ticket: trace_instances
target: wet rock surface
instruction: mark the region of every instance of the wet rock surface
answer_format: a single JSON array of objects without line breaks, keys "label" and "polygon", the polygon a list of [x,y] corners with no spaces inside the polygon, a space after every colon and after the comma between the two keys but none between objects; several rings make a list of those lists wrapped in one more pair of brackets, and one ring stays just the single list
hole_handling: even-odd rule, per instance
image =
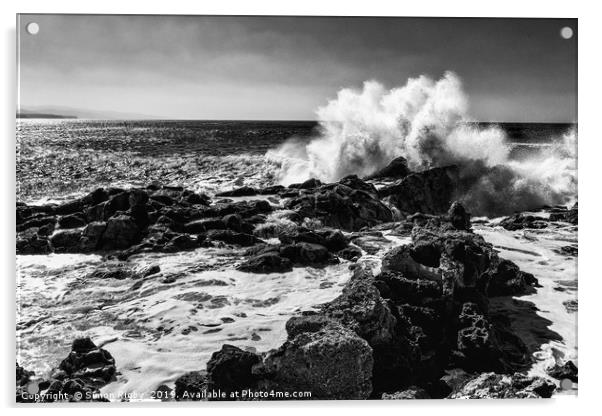
[{"label": "wet rock surface", "polygon": [[51,374],[49,380],[39,379],[33,380],[34,374],[25,370],[17,365],[17,401],[34,402],[43,402],[66,401],[76,402],[83,401],[107,401],[100,393],[100,388],[116,380],[116,365],[115,360],[107,350],[99,347],[89,338],[79,338],[73,341],[71,351],[68,355]]}]

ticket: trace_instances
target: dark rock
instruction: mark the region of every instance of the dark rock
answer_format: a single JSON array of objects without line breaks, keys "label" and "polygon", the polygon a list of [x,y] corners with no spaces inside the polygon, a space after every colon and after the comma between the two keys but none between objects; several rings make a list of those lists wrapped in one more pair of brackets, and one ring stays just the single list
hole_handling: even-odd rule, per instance
[{"label": "dark rock", "polygon": [[51,252],[51,247],[48,240],[43,236],[38,234],[38,229],[34,228],[30,228],[25,231],[18,233],[16,239],[16,254],[45,254]]},{"label": "dark rock", "polygon": [[563,302],[563,305],[568,313],[573,313],[578,311],[578,302],[576,299],[572,299]]},{"label": "dark rock", "polygon": [[294,184],[289,185],[289,188],[298,189],[313,189],[321,186],[322,182],[319,180],[314,178],[310,178],[302,183]]},{"label": "dark rock", "polygon": [[392,220],[392,212],[372,194],[361,190],[354,189],[342,184],[331,184],[322,186],[290,200],[286,204],[286,208],[293,210],[303,217],[318,219],[323,225],[348,231],[360,230],[361,228]]},{"label": "dark rock", "polygon": [[140,230],[132,218],[126,215],[120,215],[120,216],[109,218],[107,222],[107,226],[101,240],[101,247],[106,250],[119,249],[125,249],[138,242],[140,235]]},{"label": "dark rock", "polygon": [[79,212],[81,212],[85,205],[81,198],[75,200],[63,203],[58,205],[54,208],[54,212],[59,215],[64,215],[73,214]]},{"label": "dark rock", "polygon": [[56,222],[56,216],[43,216],[38,216],[28,219],[20,224],[18,224],[16,228],[17,232],[20,232],[32,228],[37,228],[42,227],[48,225],[54,225]]},{"label": "dark rock", "polygon": [[197,194],[193,192],[189,192],[184,198],[185,201],[193,205],[208,205],[210,200],[210,199],[207,195],[201,194]]},{"label": "dark rock", "polygon": [[242,219],[240,215],[236,214],[225,215],[222,219],[223,224],[226,228],[237,232],[241,232],[249,234],[253,233],[254,226],[250,223]]},{"label": "dark rock", "polygon": [[213,353],[207,364],[207,383],[209,389],[220,390],[228,392],[235,391],[240,391],[254,386],[257,381],[251,370],[254,365],[260,363],[260,357],[256,354],[241,350],[240,348],[230,345],[224,344],[221,350]]},{"label": "dark rock", "polygon": [[221,192],[216,194],[216,196],[221,197],[232,197],[249,196],[253,196],[257,195],[257,191],[253,188],[248,186],[244,186],[242,187],[233,189],[233,190]]},{"label": "dark rock", "polygon": [[80,251],[80,240],[82,233],[79,229],[71,229],[67,230],[60,230],[54,233],[50,238],[50,243],[54,251],[58,253],[74,253]]},{"label": "dark rock", "polygon": [[293,263],[305,266],[322,265],[332,262],[333,258],[325,247],[321,245],[302,242],[284,246],[280,250],[280,256],[287,258]]},{"label": "dark rock", "polygon": [[267,252],[250,258],[241,264],[237,269],[249,273],[284,273],[292,270],[292,263],[287,257],[281,257],[278,253],[272,252]]},{"label": "dark rock", "polygon": [[573,362],[569,360],[565,364],[561,365],[558,364],[547,370],[547,373],[552,377],[556,379],[561,380],[567,379],[573,382],[578,383],[578,369]]},{"label": "dark rock", "polygon": [[141,189],[133,189],[128,192],[128,197],[129,205],[130,209],[136,207],[145,206],[149,199],[148,193]]},{"label": "dark rock", "polygon": [[63,229],[78,228],[84,226],[87,222],[78,214],[71,214],[65,216],[59,217],[58,222],[59,227]]},{"label": "dark rock", "polygon": [[503,367],[500,362],[501,356],[500,349],[495,338],[493,327],[484,316],[479,313],[475,304],[471,303],[464,303],[459,319],[464,328],[459,329],[457,336],[457,359],[460,366],[468,371],[502,371]]},{"label": "dark rock", "polygon": [[362,255],[362,251],[358,248],[354,246],[349,246],[337,252],[337,255],[342,258],[349,261],[357,261]]},{"label": "dark rock", "polygon": [[441,282],[424,279],[411,279],[405,278],[403,274],[391,271],[385,271],[376,276],[376,285],[379,289],[381,296],[392,299],[398,302],[407,303],[414,305],[418,305],[427,304],[442,296]]},{"label": "dark rock", "polygon": [[139,270],[137,274],[142,278],[144,278],[161,272],[160,266],[155,264],[156,265],[150,265],[145,267],[140,270]]},{"label": "dark rock", "polygon": [[538,285],[537,279],[532,274],[520,271],[516,264],[508,260],[501,259],[488,271],[489,281],[487,294],[491,297],[500,296],[510,296],[524,294],[527,290],[533,286]]},{"label": "dark rock", "polygon": [[349,243],[348,239],[344,236],[342,232],[338,230],[324,230],[317,233],[322,236],[324,240],[323,244],[330,252],[336,252],[342,250],[347,247]]},{"label": "dark rock", "polygon": [[548,227],[547,220],[540,217],[519,213],[520,214],[515,214],[504,219],[498,224],[509,231],[513,231],[527,228],[530,229],[540,229]]},{"label": "dark rock", "polygon": [[278,194],[284,190],[285,190],[285,187],[281,185],[275,185],[273,186],[269,186],[259,190],[258,193],[262,195],[267,195]]},{"label": "dark rock", "polygon": [[399,400],[422,399],[431,399],[430,395],[423,389],[416,386],[411,386],[411,387],[403,391],[392,393],[390,394],[386,393],[382,395],[382,400]]},{"label": "dark rock", "polygon": [[413,246],[399,246],[387,252],[383,258],[382,263],[382,271],[401,273],[406,278],[415,280],[422,279],[426,279],[434,281],[442,281],[442,274],[440,270],[436,269],[440,264],[439,259],[441,254],[438,247],[426,249],[424,246],[418,246],[414,243]]},{"label": "dark rock", "polygon": [[429,214],[444,214],[450,207],[458,181],[457,177],[458,173],[457,167],[453,166],[449,166],[430,169],[422,172],[412,173],[390,185],[382,188],[378,191],[380,196],[403,212],[412,214],[417,212]]},{"label": "dark rock", "polygon": [[146,205],[135,205],[131,206],[127,213],[134,221],[139,228],[143,229],[149,225],[150,221],[149,215],[148,213],[148,209]]},{"label": "dark rock", "polygon": [[181,234],[174,237],[164,246],[164,251],[169,252],[174,252],[188,250],[196,249],[200,246],[200,242],[194,237],[185,234]]},{"label": "dark rock", "polygon": [[130,207],[129,198],[129,192],[120,192],[113,195],[111,195],[104,205],[103,215],[103,219],[107,219],[113,216],[118,212],[123,212],[127,211]]},{"label": "dark rock", "polygon": [[296,322],[287,325],[287,330],[290,330],[288,339],[279,349],[268,352],[260,366],[254,369],[254,373],[263,379],[258,383],[261,389],[290,392],[295,391],[311,391],[313,399],[367,399],[372,391],[371,381],[373,361],[372,350],[366,341],[336,322],[329,320],[317,320],[313,317],[294,318]]},{"label": "dark rock", "polygon": [[558,249],[557,252],[563,255],[574,257],[578,257],[578,246],[576,245],[566,245],[568,246],[563,246]]},{"label": "dark rock", "polygon": [[83,229],[80,241],[80,247],[81,251],[86,252],[90,252],[99,249],[101,239],[104,232],[106,228],[106,222],[91,222]]},{"label": "dark rock", "polygon": [[231,244],[243,246],[250,246],[262,243],[263,241],[252,235],[244,233],[238,233],[231,230],[210,230],[207,234],[207,239],[215,241],[221,241],[227,244]]},{"label": "dark rock", "polygon": [[402,157],[397,157],[390,162],[387,166],[366,177],[366,179],[400,179],[405,177],[411,173],[411,172],[407,165],[407,160]]},{"label": "dark rock", "polygon": [[86,205],[95,205],[99,204],[108,200],[109,196],[108,191],[102,188],[98,188],[93,191],[83,198],[82,202]]},{"label": "dark rock", "polygon": [[98,387],[102,386],[114,380],[116,370],[115,361],[109,352],[96,346],[89,338],[83,338],[74,340],[71,353],[59,364],[59,369],[65,372],[66,376],[72,379],[82,379],[85,383]]},{"label": "dark rock", "polygon": [[184,225],[183,231],[188,233],[195,234],[202,233],[206,231],[207,229],[206,230],[205,224],[206,220],[196,220],[188,223]]},{"label": "dark rock", "polygon": [[454,202],[451,206],[447,214],[447,216],[452,226],[459,230],[464,230],[468,231],[471,227],[470,218],[470,214],[466,212],[465,208],[458,202]]},{"label": "dark rock", "polygon": [[344,185],[350,188],[357,190],[363,191],[371,194],[372,195],[377,196],[378,192],[375,186],[362,180],[355,175],[350,175],[343,178],[339,181],[339,184]]},{"label": "dark rock", "polygon": [[207,387],[207,375],[205,371],[194,371],[187,373],[175,380],[175,396],[177,401],[185,401],[187,400],[198,401],[202,399]]},{"label": "dark rock", "polygon": [[110,265],[108,266],[102,266],[97,268],[86,277],[89,279],[112,279],[121,280],[131,278],[137,278],[138,276],[135,272],[128,268],[121,265]]},{"label": "dark rock", "polygon": [[23,367],[19,366],[18,362],[16,362],[16,382],[17,386],[25,386],[29,381],[31,377],[32,376],[36,374],[32,371],[25,370]]}]

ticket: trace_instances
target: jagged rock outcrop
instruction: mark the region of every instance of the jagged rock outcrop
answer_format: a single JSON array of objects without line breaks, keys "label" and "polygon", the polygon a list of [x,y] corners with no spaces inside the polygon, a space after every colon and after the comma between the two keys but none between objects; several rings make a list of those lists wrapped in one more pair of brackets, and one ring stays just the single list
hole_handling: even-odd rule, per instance
[{"label": "jagged rock outcrop", "polygon": [[[476,378],[453,392],[456,396],[479,397],[477,385],[500,397],[549,397],[554,387],[542,380],[513,374],[530,364],[530,355],[524,343],[513,333],[508,323],[488,314],[490,296],[516,295],[527,292],[537,281],[512,263],[499,258],[493,247],[471,231],[468,214],[460,204],[452,204],[446,215],[425,217],[415,223],[411,244],[393,249],[384,257],[380,273],[374,275],[368,263],[358,263],[340,296],[322,306],[318,312],[307,312],[287,322],[288,339],[281,347],[263,354],[261,363],[253,366],[254,383],[258,386],[296,390],[309,389],[318,395],[312,398],[362,398],[447,397],[453,389],[442,380],[447,369],[459,367],[470,374],[485,373],[482,379]],[[502,388],[493,391],[493,379],[502,383]]]},{"label": "jagged rock outcrop", "polygon": [[297,212],[302,217],[319,219],[323,225],[347,231],[359,230],[364,227],[386,222],[393,221],[392,213],[374,194],[365,190],[369,185],[358,179],[352,180],[348,178],[346,182],[323,185],[312,189],[288,201],[284,207]]},{"label": "jagged rock outcrop", "polygon": [[353,332],[334,320],[329,320],[319,315],[293,318],[287,323],[288,340],[278,349],[267,353],[260,364],[254,368],[254,372],[260,379],[258,385],[260,389],[290,392],[305,391],[311,392],[311,399],[367,399],[372,391],[371,383],[373,362],[371,349],[366,341]]},{"label": "jagged rock outcrop", "polygon": [[404,213],[411,214],[419,212],[425,214],[441,214],[446,212],[452,203],[457,185],[458,168],[454,166],[440,167],[420,172],[415,172],[408,175],[392,184],[379,189],[379,196],[392,205]]},{"label": "jagged rock outcrop", "polygon": [[412,173],[407,164],[407,160],[403,157],[398,157],[394,159],[385,167],[366,177],[367,180],[374,179],[401,179],[407,176]]}]

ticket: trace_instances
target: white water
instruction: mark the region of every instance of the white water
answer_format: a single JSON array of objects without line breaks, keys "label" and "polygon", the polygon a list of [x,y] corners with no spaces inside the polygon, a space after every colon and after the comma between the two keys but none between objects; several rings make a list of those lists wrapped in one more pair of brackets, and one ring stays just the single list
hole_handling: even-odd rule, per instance
[{"label": "white water", "polygon": [[[492,300],[492,308],[503,308],[505,314],[513,319],[512,325],[517,334],[529,345],[539,345],[551,330],[561,338],[545,340],[534,354],[536,361],[529,374],[546,377],[545,370],[558,362],[562,364],[571,359],[578,367],[577,324],[578,312],[568,312],[562,303],[566,301],[577,300],[577,258],[564,256],[556,252],[560,247],[577,243],[576,227],[566,224],[558,223],[548,229],[508,231],[500,227],[475,226],[475,231],[496,247],[501,257],[514,261],[522,270],[534,274],[541,286],[534,294],[515,298],[512,302]],[[525,318],[524,310],[533,306],[537,308],[537,315],[544,319],[537,323]],[[573,390],[557,391],[556,394],[576,393],[577,386]],[[530,305],[522,302],[528,302],[534,304]],[[560,291],[555,288],[565,289]]]},{"label": "white water", "polygon": [[[284,325],[291,315],[337,297],[350,275],[347,262],[324,269],[297,268],[291,273],[261,275],[244,273],[233,270],[240,253],[213,249],[200,249],[195,251],[175,254],[148,254],[131,258],[130,266],[139,267],[149,264],[161,264],[161,275],[149,276],[139,288],[131,289],[138,280],[92,279],[84,277],[102,262],[99,256],[60,254],[17,257],[18,363],[42,376],[46,375],[68,354],[72,340],[86,334],[110,352],[116,360],[119,373],[117,381],[106,386],[102,391],[113,396],[128,394],[144,399],[161,384],[172,386],[175,379],[188,371],[204,369],[209,356],[226,342],[253,351],[265,351],[279,346],[286,338]],[[576,313],[568,313],[561,302],[576,298],[576,290],[569,289],[576,280],[576,259],[557,254],[553,250],[576,241],[576,232],[573,226],[559,225],[547,230],[510,232],[499,227],[477,225],[474,230],[500,250],[500,255],[517,263],[523,270],[533,273],[543,286],[535,294],[518,298],[535,304],[541,317],[548,320],[547,329],[560,335],[562,340],[547,340],[535,354],[537,360],[531,372],[540,375],[559,358],[563,361],[570,359],[577,364]],[[528,344],[536,342],[539,329],[521,318],[522,304],[506,303],[498,305],[493,300],[492,307],[505,307],[514,320],[513,326]],[[378,272],[381,254],[363,256],[361,261],[369,264]],[[393,245],[408,244],[410,239],[387,236]],[[557,281],[568,281],[569,291],[560,292],[553,289],[562,285]],[[161,283],[166,276],[175,276],[174,283]]]},{"label": "white water", "polygon": [[[93,279],[84,277],[102,262],[98,256],[57,254],[42,256],[17,256],[18,321],[17,326],[18,354],[17,359],[20,364],[42,376],[57,366],[70,350],[70,344],[77,336],[88,335],[98,344],[102,344],[115,358],[119,372],[118,381],[104,388],[102,393],[147,395],[161,384],[172,384],[176,378],[189,371],[204,369],[210,354],[220,349],[225,342],[245,349],[263,351],[279,346],[286,338],[284,324],[292,314],[331,300],[337,296],[349,277],[348,262],[322,270],[310,268],[295,268],[293,272],[281,274],[247,274],[232,269],[239,257],[214,249],[200,249],[196,251],[176,254],[153,254],[132,258],[129,263],[136,268],[149,264],[161,264],[161,275],[149,276],[138,289],[131,288],[138,280]],[[176,276],[175,283],[161,283],[165,276]]]},{"label": "white water", "polygon": [[476,215],[499,216],[544,205],[566,204],[576,193],[576,131],[567,132],[566,137],[550,138],[552,145],[521,161],[510,160],[511,147],[503,130],[495,126],[482,128],[470,123],[469,100],[457,75],[448,71],[440,80],[435,81],[425,76],[409,79],[405,86],[388,89],[376,81],[365,82],[362,89],[344,88],[338,92],[337,97],[316,111],[322,133],[309,143],[293,139],[266,154],[267,159],[280,166],[278,178],[283,185],[298,182],[312,177],[331,182],[350,174],[363,177],[383,167],[396,157],[403,156],[408,160],[409,167],[414,171],[454,164],[459,166],[462,186],[457,197]]}]

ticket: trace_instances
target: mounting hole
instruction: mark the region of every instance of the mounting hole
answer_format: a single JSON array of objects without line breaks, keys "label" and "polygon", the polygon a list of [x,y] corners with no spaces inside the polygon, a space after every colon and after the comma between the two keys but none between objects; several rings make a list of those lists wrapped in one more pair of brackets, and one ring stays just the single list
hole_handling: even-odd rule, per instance
[{"label": "mounting hole", "polygon": [[572,28],[567,26],[568,27],[563,27],[560,32],[561,37],[564,39],[571,39],[573,36],[573,30]]},{"label": "mounting hole", "polygon": [[30,35],[34,35],[38,34],[40,29],[38,24],[35,22],[31,22],[26,25],[26,30]]}]

